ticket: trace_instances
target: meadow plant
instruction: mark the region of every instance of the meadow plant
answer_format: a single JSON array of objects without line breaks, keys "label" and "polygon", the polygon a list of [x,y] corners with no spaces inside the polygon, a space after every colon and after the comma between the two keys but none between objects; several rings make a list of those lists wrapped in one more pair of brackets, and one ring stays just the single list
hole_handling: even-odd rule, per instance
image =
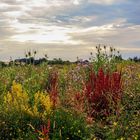
[{"label": "meadow plant", "polygon": [[[4,97],[3,112],[2,110],[3,114],[1,116],[0,123],[3,119],[4,120],[4,124],[0,125],[0,131],[3,125],[3,129],[7,131],[7,134],[5,133],[0,136],[0,138],[4,139],[7,138],[9,139],[10,135],[15,138],[20,134],[21,135],[26,135],[26,133],[32,133],[31,132],[29,127],[28,126],[28,122],[36,127],[38,127],[39,124],[43,124],[51,114],[53,105],[53,103],[51,100],[50,95],[44,92],[38,92],[34,94],[33,103],[32,105],[30,101],[31,100],[30,96],[23,90],[22,85],[13,81],[13,83],[10,91],[8,91]],[[42,131],[44,130],[45,132],[45,127],[42,127]],[[21,129],[21,132],[18,132],[20,131]],[[25,128],[25,133],[24,131]]]},{"label": "meadow plant", "polygon": [[49,74],[46,87],[47,92],[48,92],[53,103],[53,107],[55,108],[58,101],[58,73],[55,69],[53,72],[52,70]]},{"label": "meadow plant", "polygon": [[108,116],[112,111],[116,111],[114,112],[118,113],[118,106],[120,102],[122,95],[122,88],[121,73],[117,72],[109,73],[105,73],[102,68],[100,68],[97,75],[95,73],[91,68],[91,70],[89,74],[89,78],[87,82],[86,81],[85,90],[85,95],[88,102],[89,109],[89,113],[90,115],[95,117],[103,115],[104,116]]},{"label": "meadow plant", "polygon": [[23,85],[19,84],[14,81],[13,80],[12,88],[11,86],[11,91],[7,93],[4,97],[4,106],[6,109],[6,111],[25,111],[29,110],[29,98],[28,94],[24,91],[23,92],[22,86]]},{"label": "meadow plant", "polygon": [[4,96],[4,100],[5,106],[7,111],[11,111],[11,110],[24,112],[28,113],[33,116],[39,117],[43,117],[43,118],[49,114],[51,113],[51,109],[53,105],[53,101],[52,103],[50,96],[46,93],[40,92],[35,93],[34,98],[34,103],[32,107],[29,103],[30,99],[27,93],[22,89],[22,85],[18,83],[17,84],[14,80],[12,87],[11,88],[11,92],[9,92]]},{"label": "meadow plant", "polygon": [[51,121],[50,138],[52,140],[70,140],[89,140],[91,139],[92,131],[87,125],[83,116],[84,115],[78,115],[73,111],[68,110],[63,108],[58,108],[60,109],[55,110],[53,116],[51,116],[50,121]]},{"label": "meadow plant", "polygon": [[46,117],[51,113],[53,105],[53,101],[52,103],[51,99],[49,95],[46,94],[48,93],[38,92],[34,95],[34,103],[30,113],[32,115],[40,118],[45,119],[45,117]]},{"label": "meadow plant", "polygon": [[46,125],[44,124],[40,126],[40,129],[38,129],[34,128],[30,123],[29,125],[32,129],[34,132],[35,137],[40,140],[49,140],[50,124],[50,119],[48,119],[48,121]]},{"label": "meadow plant", "polygon": [[94,58],[92,51],[90,54],[91,55],[90,59],[94,67],[95,74],[96,73],[98,73],[98,71],[101,67],[105,70],[103,71],[115,71],[116,69],[117,64],[116,66],[116,64],[122,60],[122,58],[119,51],[118,52],[115,48],[111,47],[109,48],[108,46],[104,45],[103,46],[99,44],[100,45],[96,46],[96,54]]}]

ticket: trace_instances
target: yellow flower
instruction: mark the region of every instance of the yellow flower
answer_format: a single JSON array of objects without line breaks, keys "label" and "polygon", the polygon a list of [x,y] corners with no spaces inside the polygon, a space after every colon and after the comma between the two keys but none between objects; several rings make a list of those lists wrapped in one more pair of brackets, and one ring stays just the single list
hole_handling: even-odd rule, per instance
[{"label": "yellow flower", "polygon": [[138,74],[139,80],[140,78],[140,74]]},{"label": "yellow flower", "polygon": [[135,138],[135,140],[138,140],[138,135],[137,135],[133,138]]},{"label": "yellow flower", "polygon": [[117,126],[117,122],[114,122],[113,125],[116,126]]},{"label": "yellow flower", "polygon": [[22,111],[27,113],[33,116],[42,117],[46,118],[45,117],[45,116],[50,114],[52,110],[53,104],[50,97],[47,93],[39,92],[37,92],[34,96],[34,102],[33,106],[30,106],[29,101],[30,99],[27,93],[22,89],[22,85],[14,81],[11,88],[11,92],[7,92],[7,93],[4,97],[5,110],[10,112],[11,111],[18,111],[22,112]]},{"label": "yellow flower", "polygon": [[51,111],[53,104],[50,98],[50,96],[45,93],[41,92],[37,92],[34,96],[34,101],[33,110],[33,114],[36,116],[41,116],[39,115],[43,116],[48,115],[52,112]]},{"label": "yellow flower", "polygon": [[22,91],[22,85],[18,83],[17,84],[14,80],[13,82],[11,90],[12,88],[12,92],[17,92],[21,93]]},{"label": "yellow flower", "polygon": [[79,133],[82,131],[78,130],[78,134]]},{"label": "yellow flower", "polygon": [[17,83],[14,81],[11,88],[11,92],[8,92],[4,97],[4,103],[7,111],[14,111],[12,110],[21,111],[26,111],[29,107],[29,103],[28,105],[29,99],[28,94],[26,92],[22,90],[22,85]]}]

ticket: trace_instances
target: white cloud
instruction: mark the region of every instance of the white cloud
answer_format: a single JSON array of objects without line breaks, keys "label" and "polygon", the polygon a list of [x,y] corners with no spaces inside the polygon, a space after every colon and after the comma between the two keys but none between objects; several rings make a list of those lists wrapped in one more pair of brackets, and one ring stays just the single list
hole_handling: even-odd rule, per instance
[{"label": "white cloud", "polygon": [[92,3],[104,5],[109,5],[120,2],[125,1],[123,0],[88,0],[89,3]]},{"label": "white cloud", "polygon": [[[127,18],[120,14],[123,9],[118,8],[116,14],[115,12],[116,10],[113,11],[105,9],[98,9],[101,4],[110,8],[112,4],[122,3],[127,0],[0,0],[0,42],[1,40],[0,48],[1,52],[0,56],[9,56],[10,53],[16,57],[18,51],[19,57],[27,48],[36,48],[43,53],[43,49],[47,48],[48,52],[51,56],[58,54],[57,56],[69,57],[76,57],[76,55],[80,55],[84,57],[91,51],[93,46],[100,43],[107,44],[111,44],[115,46],[120,47],[122,51],[125,51],[125,48],[132,51],[138,51],[139,44],[140,29],[140,25],[129,24]],[[113,15],[115,17],[109,17],[108,14],[112,16]],[[70,55],[70,50],[72,52]],[[108,13],[112,12],[112,14]]]},{"label": "white cloud", "polygon": [[73,0],[73,4],[75,5],[79,5],[80,3],[80,1],[78,0]]},{"label": "white cloud", "polygon": [[[19,20],[17,20],[10,26],[15,29],[17,34],[13,35],[9,40],[13,41],[26,42],[28,41],[36,43],[53,43],[70,44],[77,44],[81,42],[77,41],[71,40],[71,36],[68,35],[68,34],[73,32],[78,29],[74,28],[61,27],[53,25],[49,25],[43,26],[45,25],[29,24],[22,24],[17,21]],[[33,31],[35,32],[32,32]]]}]

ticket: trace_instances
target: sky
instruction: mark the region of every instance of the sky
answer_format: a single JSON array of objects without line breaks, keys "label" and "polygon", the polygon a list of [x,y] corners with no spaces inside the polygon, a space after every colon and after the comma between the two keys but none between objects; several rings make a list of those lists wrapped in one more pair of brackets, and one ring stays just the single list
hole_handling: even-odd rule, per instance
[{"label": "sky", "polygon": [[0,0],[0,60],[8,61],[11,57],[13,59],[25,57],[25,52],[37,50],[37,58],[42,57],[47,54],[50,59],[55,58],[61,58],[65,60],[76,60],[77,56],[80,58],[87,59],[90,57],[90,52],[95,52],[95,46],[99,44],[103,44],[108,46],[112,46],[119,50],[124,58],[132,57],[136,56],[140,56],[140,0]]}]

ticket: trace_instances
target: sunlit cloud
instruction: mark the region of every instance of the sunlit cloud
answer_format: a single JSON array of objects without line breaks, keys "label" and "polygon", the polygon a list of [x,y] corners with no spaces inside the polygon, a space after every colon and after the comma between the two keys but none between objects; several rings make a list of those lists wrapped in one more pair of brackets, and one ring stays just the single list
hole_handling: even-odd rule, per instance
[{"label": "sunlit cloud", "polygon": [[97,4],[106,5],[113,5],[111,4],[122,2],[126,0],[88,0],[88,2]]},{"label": "sunlit cloud", "polygon": [[128,55],[133,56],[139,52],[140,40],[139,38],[140,34],[140,22],[139,18],[140,8],[140,1],[136,0],[136,2],[128,0],[63,0],[1,0],[0,3],[0,59],[5,60],[11,56],[15,58],[22,56],[24,56],[24,52],[28,49],[37,49],[41,57],[44,52],[44,50],[47,51],[51,58],[56,57],[69,58],[67,59],[74,60],[78,56],[85,58],[88,58],[90,51],[95,51],[95,46],[100,43],[103,44],[111,45],[118,48],[122,52],[124,56]]}]

